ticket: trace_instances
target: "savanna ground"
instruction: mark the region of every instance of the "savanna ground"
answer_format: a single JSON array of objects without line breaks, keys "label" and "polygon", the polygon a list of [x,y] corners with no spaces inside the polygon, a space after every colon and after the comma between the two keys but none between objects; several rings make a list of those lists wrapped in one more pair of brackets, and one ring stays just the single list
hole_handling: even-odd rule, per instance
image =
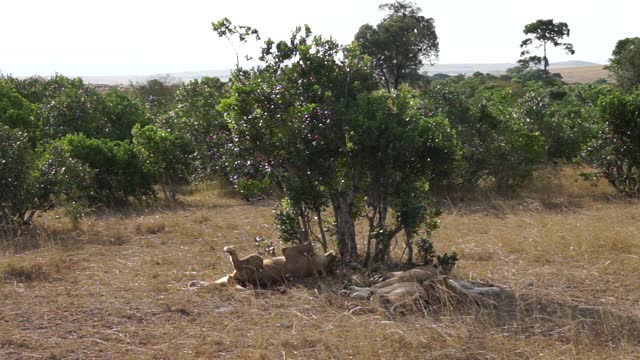
[{"label": "savanna ground", "polygon": [[[517,297],[495,308],[447,308],[415,315],[390,316],[382,312],[349,314],[349,300],[335,293],[343,286],[345,275],[289,285],[287,293],[256,294],[209,287],[195,290],[186,286],[192,280],[214,280],[230,272],[232,267],[222,248],[234,244],[242,255],[254,252],[253,240],[256,236],[278,238],[272,222],[272,201],[248,204],[213,187],[196,189],[177,205],[114,212],[99,210],[75,226],[58,210],[39,219],[36,227],[16,240],[4,240],[0,262],[0,359],[60,358],[221,359],[281,359],[540,358],[547,359],[576,358],[594,359],[638,357],[640,350],[640,203],[615,197],[604,183],[594,187],[578,179],[578,169],[564,167],[540,171],[531,185],[517,195],[498,197],[487,191],[447,200],[440,227],[433,239],[439,253],[455,251],[461,256],[453,275],[464,279],[484,280],[512,287]],[[400,256],[400,245],[393,251]]]},{"label": "savanna ground", "polygon": [[562,76],[564,81],[570,84],[577,83],[591,83],[603,79],[610,81],[613,81],[612,77],[608,70],[604,69],[604,65],[593,65],[591,66],[572,67],[562,68],[553,68],[549,70],[554,73],[560,73]]}]

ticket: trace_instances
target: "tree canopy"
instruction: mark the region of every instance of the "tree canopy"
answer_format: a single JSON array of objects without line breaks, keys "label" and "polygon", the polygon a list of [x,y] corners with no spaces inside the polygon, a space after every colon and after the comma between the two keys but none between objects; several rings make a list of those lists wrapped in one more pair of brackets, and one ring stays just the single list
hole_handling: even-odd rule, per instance
[{"label": "tree canopy", "polygon": [[371,57],[374,63],[376,74],[383,87],[388,91],[392,89],[398,89],[401,83],[420,81],[421,76],[420,70],[425,60],[430,64],[437,58],[439,51],[438,37],[436,33],[434,19],[420,15],[421,9],[413,3],[404,1],[397,1],[393,3],[382,4],[378,7],[389,12],[375,27],[369,24],[362,25],[355,36],[355,40],[363,53]]},{"label": "tree canopy", "polygon": [[[548,71],[549,61],[547,55],[547,49],[548,45],[555,47],[561,46],[568,54],[573,55],[575,52],[571,43],[562,43],[561,40],[570,35],[570,29],[566,22],[555,22],[551,19],[544,20],[540,19],[525,26],[523,31],[525,35],[532,35],[526,38],[521,42],[520,47],[525,49],[520,54],[521,58],[518,62],[526,67],[542,65],[545,76],[548,76]],[[531,45],[537,48],[543,47],[543,56],[532,55],[530,49]]]},{"label": "tree canopy", "polygon": [[631,89],[640,86],[640,37],[635,37],[633,38],[626,38],[618,41],[612,53],[612,57],[610,60],[610,64],[606,67],[614,76],[618,85],[625,89]]}]

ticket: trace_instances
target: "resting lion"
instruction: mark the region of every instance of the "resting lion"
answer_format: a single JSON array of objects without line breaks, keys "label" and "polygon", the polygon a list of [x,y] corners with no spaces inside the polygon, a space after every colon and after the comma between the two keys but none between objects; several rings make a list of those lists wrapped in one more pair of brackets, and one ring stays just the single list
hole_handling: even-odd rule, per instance
[{"label": "resting lion", "polygon": [[[231,280],[238,284],[243,285],[248,284],[269,286],[286,282],[288,277],[298,278],[323,275],[330,273],[337,258],[334,252],[330,251],[323,255],[315,254],[313,247],[311,243],[297,245],[283,248],[282,250],[283,256],[267,258],[254,254],[240,259],[233,246],[225,247],[225,252],[229,252],[234,269],[234,272],[228,276],[227,281]],[[222,278],[215,283],[225,283]]]},{"label": "resting lion", "polygon": [[462,280],[454,280],[440,275],[435,267],[419,267],[407,271],[388,274],[388,279],[369,287],[358,287],[352,286],[341,293],[355,299],[370,301],[371,307],[357,307],[357,309],[369,310],[377,308],[381,308],[392,313],[423,310],[434,307],[459,303],[488,304],[492,303],[490,297],[508,294],[508,290],[493,286],[478,286]]},{"label": "resting lion", "polygon": [[235,271],[234,279],[240,283],[250,282],[257,271],[258,272],[263,271],[264,267],[264,260],[259,254],[253,254],[240,259],[237,254],[236,249],[232,246],[225,246],[224,251],[230,255],[230,259]]}]

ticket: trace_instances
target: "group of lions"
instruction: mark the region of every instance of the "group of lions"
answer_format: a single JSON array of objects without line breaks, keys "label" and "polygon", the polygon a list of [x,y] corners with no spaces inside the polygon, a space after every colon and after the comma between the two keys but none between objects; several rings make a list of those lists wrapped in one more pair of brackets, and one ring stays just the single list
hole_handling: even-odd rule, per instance
[{"label": "group of lions", "polygon": [[464,303],[478,305],[493,304],[493,299],[505,296],[510,293],[507,289],[490,284],[473,284],[465,281],[452,279],[440,273],[439,269],[434,266],[423,266],[404,271],[388,273],[377,283],[369,287],[361,287],[351,286],[340,292],[344,295],[356,300],[370,300],[371,307],[356,306],[350,311],[361,310],[368,310],[380,308],[393,313],[403,313],[421,311]]},{"label": "group of lions", "polygon": [[[442,274],[440,269],[432,265],[427,265],[404,271],[388,273],[376,279],[377,283],[368,287],[351,286],[339,292],[343,295],[355,300],[369,300],[372,306],[356,306],[352,310],[367,310],[380,308],[393,313],[423,310],[463,302],[477,304],[490,304],[492,298],[504,296],[511,293],[506,289],[488,284],[474,284],[461,280],[455,280]],[[311,242],[283,248],[282,256],[266,257],[254,254],[240,258],[233,246],[224,247],[224,251],[229,254],[234,271],[230,274],[214,282],[215,285],[232,286],[239,290],[247,290],[251,288],[268,287],[283,284],[292,279],[331,274],[338,259],[333,250],[323,254],[316,254]],[[189,286],[199,286],[207,283],[193,282]]]},{"label": "group of lions", "polygon": [[333,251],[322,254],[316,254],[311,243],[306,243],[298,245],[282,248],[282,256],[264,258],[260,255],[254,254],[240,258],[233,246],[224,247],[224,251],[229,254],[234,271],[214,283],[218,284],[225,284],[232,283],[238,288],[269,286],[285,283],[288,279],[331,274],[337,257]]}]

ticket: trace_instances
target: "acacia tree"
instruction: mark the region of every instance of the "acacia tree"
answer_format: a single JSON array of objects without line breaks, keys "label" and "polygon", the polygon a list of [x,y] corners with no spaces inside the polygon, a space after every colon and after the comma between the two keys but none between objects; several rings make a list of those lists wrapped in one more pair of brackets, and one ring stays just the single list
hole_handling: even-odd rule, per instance
[{"label": "acacia tree", "polygon": [[421,15],[421,9],[413,3],[404,1],[398,1],[391,3],[383,4],[378,7],[382,10],[387,10],[388,13],[380,23],[375,26],[368,24],[362,25],[354,38],[363,53],[371,57],[374,63],[376,76],[387,91],[398,89],[401,83],[408,82],[414,82],[421,78],[420,70],[426,60],[429,64],[438,57],[439,45],[433,18],[427,18]]},{"label": "acacia tree", "polygon": [[[225,112],[239,163],[256,163],[287,196],[285,213],[280,211],[281,219],[292,225],[284,234],[287,238],[308,237],[311,225],[307,214],[317,214],[319,220],[324,208],[330,204],[334,213],[336,242],[341,256],[345,259],[355,259],[358,255],[354,222],[367,207],[372,226],[370,233],[383,232],[385,236],[370,238],[376,241],[376,261],[385,261],[388,257],[390,239],[399,232],[397,226],[413,234],[429,213],[413,200],[423,199],[424,176],[434,162],[428,159],[440,158],[435,149],[446,154],[447,137],[435,130],[450,134],[446,121],[439,118],[427,119],[415,94],[408,88],[388,93],[379,91],[370,60],[353,47],[342,47],[334,41],[315,36],[306,27],[297,29],[288,41],[275,42],[270,39],[265,41],[260,58],[263,66],[252,70],[237,69],[233,74],[228,98],[221,102],[221,109]],[[398,223],[391,229],[387,228],[386,219],[392,208]]]},{"label": "acacia tree", "polygon": [[[536,66],[543,66],[544,77],[548,77],[549,73],[547,69],[549,65],[549,61],[547,55],[547,47],[550,45],[554,47],[561,47],[565,50],[567,54],[573,55],[575,52],[571,43],[562,43],[561,40],[570,35],[570,30],[567,23],[561,22],[556,23],[551,19],[544,20],[540,19],[525,26],[523,31],[525,35],[532,35],[521,42],[520,47],[525,48],[520,55],[521,59],[517,61],[525,67]],[[538,48],[542,47],[543,51],[543,56],[532,55],[530,48],[532,46]]]},{"label": "acacia tree", "polygon": [[[306,26],[303,33],[300,27],[294,32],[289,40],[276,43],[270,39],[265,41],[260,59],[264,63],[261,68],[250,70],[237,69],[232,76],[229,97],[221,102],[221,106],[225,111],[234,142],[234,148],[240,163],[259,163],[258,168],[266,172],[293,202],[295,214],[301,215],[311,210],[315,211],[324,203],[308,195],[304,189],[322,189],[322,193],[331,201],[336,220],[336,238],[339,252],[343,258],[357,258],[354,221],[357,212],[355,208],[360,171],[350,138],[351,130],[349,125],[358,95],[376,88],[371,72],[365,63],[333,41],[312,34]],[[303,219],[300,224],[309,223]]]},{"label": "acacia tree", "polygon": [[632,89],[640,85],[640,37],[635,37],[633,38],[626,38],[618,41],[615,48],[612,53],[612,57],[610,60],[610,64],[606,67],[614,76],[618,85],[625,89]]},{"label": "acacia tree", "polygon": [[[362,174],[361,189],[364,197],[363,212],[369,224],[369,229],[366,254],[368,260],[379,263],[389,260],[392,239],[401,232],[405,232],[409,263],[412,259],[412,238],[426,222],[428,231],[436,224],[431,221],[439,214],[430,202],[428,179],[435,173],[434,169],[442,170],[454,161],[457,156],[455,138],[445,118],[427,116],[417,92],[403,85],[399,90],[388,93],[381,91],[359,96],[354,124],[353,145],[358,151],[361,160]],[[373,246],[373,254],[369,253]]]}]

